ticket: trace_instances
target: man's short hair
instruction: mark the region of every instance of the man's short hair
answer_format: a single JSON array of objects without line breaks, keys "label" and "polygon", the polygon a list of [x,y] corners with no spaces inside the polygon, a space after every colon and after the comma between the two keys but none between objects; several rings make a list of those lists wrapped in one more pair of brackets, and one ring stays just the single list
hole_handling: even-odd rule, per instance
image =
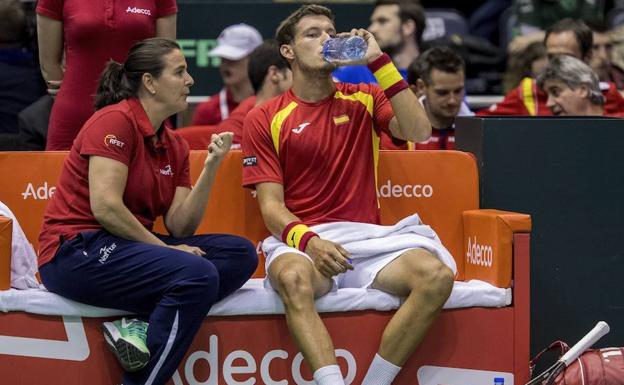
[{"label": "man's short hair", "polygon": [[425,20],[426,20],[425,12],[422,6],[418,0],[377,0],[374,7],[385,5],[399,5],[399,15],[401,22],[405,22],[409,20],[413,20],[416,27],[415,38],[416,42],[420,47],[422,44],[422,37],[426,24]]},{"label": "man's short hair", "polygon": [[586,63],[578,59],[568,55],[557,55],[549,61],[548,65],[544,69],[537,78],[538,86],[543,89],[546,81],[551,80],[557,80],[562,82],[572,89],[575,89],[583,85],[587,86],[589,91],[588,98],[592,104],[599,105],[604,105],[604,98],[600,89],[598,76],[593,71]]},{"label": "man's short hair", "polygon": [[303,5],[281,22],[276,31],[275,39],[276,39],[279,46],[286,44],[290,44],[294,38],[296,33],[296,25],[301,19],[307,16],[312,16],[319,15],[328,17],[334,24],[334,16],[330,9],[320,5],[310,4],[308,5]]},{"label": "man's short hair", "polygon": [[581,51],[581,58],[583,59],[591,55],[593,43],[593,34],[591,29],[581,20],[577,20],[569,18],[565,18],[555,23],[548,28],[546,30],[544,41],[545,46],[550,34],[554,33],[573,32],[575,36]]},{"label": "man's short hair", "polygon": [[248,76],[254,89],[254,93],[258,93],[261,89],[270,66],[274,66],[281,70],[288,68],[288,62],[280,54],[280,50],[276,40],[272,39],[268,39],[252,51],[249,57],[247,72],[248,70]]},{"label": "man's short hair", "polygon": [[610,28],[609,24],[605,21],[585,21],[586,24],[593,32],[598,33],[604,34],[609,32],[611,28]]},{"label": "man's short hair", "polygon": [[26,32],[26,19],[25,12],[21,3],[19,0],[0,0],[0,44],[7,43],[14,43],[23,42]]},{"label": "man's short hair", "polygon": [[461,56],[452,49],[445,46],[437,46],[429,49],[423,53],[412,62],[408,68],[407,72],[409,84],[415,84],[418,79],[422,79],[427,84],[431,84],[431,73],[433,69],[449,73],[456,73],[465,69],[465,63]]}]

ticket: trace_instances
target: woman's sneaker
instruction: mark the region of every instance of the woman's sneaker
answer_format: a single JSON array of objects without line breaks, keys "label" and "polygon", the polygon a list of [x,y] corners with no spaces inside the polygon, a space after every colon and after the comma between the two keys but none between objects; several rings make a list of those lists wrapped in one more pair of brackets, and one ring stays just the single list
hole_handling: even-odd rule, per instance
[{"label": "woman's sneaker", "polygon": [[148,323],[137,319],[130,319],[125,317],[112,322],[103,322],[102,329],[106,343],[110,349],[115,355],[124,369],[129,372],[137,371],[146,366],[150,358],[150,353],[146,345]]}]

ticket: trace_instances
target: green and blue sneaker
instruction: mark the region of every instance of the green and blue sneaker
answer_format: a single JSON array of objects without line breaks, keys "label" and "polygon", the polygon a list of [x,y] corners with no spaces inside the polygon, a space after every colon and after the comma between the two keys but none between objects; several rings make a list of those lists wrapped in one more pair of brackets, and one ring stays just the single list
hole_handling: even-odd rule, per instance
[{"label": "green and blue sneaker", "polygon": [[122,366],[126,371],[131,372],[137,371],[146,366],[150,358],[150,353],[147,347],[146,342],[148,323],[137,319],[131,319],[124,317],[122,319],[111,322],[103,322],[102,329],[105,340],[109,348],[115,355]]}]

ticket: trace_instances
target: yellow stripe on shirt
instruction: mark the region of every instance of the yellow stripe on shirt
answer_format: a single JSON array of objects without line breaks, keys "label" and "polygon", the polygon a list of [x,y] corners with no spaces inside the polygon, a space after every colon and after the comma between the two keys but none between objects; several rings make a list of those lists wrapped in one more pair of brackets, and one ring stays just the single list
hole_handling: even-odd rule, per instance
[{"label": "yellow stripe on shirt", "polygon": [[374,104],[372,95],[359,91],[349,95],[345,95],[340,91],[335,92],[335,98],[340,99],[356,101],[362,103],[366,108],[368,112],[372,117],[373,114],[373,106]]},{"label": "yellow stripe on shirt", "polygon": [[[379,191],[378,178],[378,165],[380,145],[380,141],[381,141],[380,137],[374,129],[372,129],[372,145],[374,166],[375,186],[375,191]],[[377,204],[378,210],[380,207],[380,203],[378,195],[377,197]]]},{"label": "yellow stripe on shirt", "polygon": [[271,124],[271,133],[274,146],[276,152],[279,156],[279,149],[281,128],[284,121],[292,112],[297,106],[297,103],[293,101],[284,108],[276,113],[273,118]]},{"label": "yellow stripe on shirt", "polygon": [[531,116],[536,116],[536,106],[533,79],[529,78],[525,78],[521,81],[522,95],[523,102],[528,111]]}]

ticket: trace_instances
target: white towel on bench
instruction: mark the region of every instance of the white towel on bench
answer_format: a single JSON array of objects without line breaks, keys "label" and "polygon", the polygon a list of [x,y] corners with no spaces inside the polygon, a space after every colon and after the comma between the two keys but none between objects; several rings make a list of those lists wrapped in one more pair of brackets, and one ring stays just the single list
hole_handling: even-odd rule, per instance
[{"label": "white towel on bench", "polygon": [[38,288],[41,286],[35,276],[37,269],[37,257],[33,248],[20,226],[15,216],[7,206],[0,201],[0,215],[13,219],[12,228],[11,267],[11,287],[19,289]]},{"label": "white towel on bench", "polygon": [[455,260],[443,245],[433,229],[422,222],[417,214],[412,214],[391,226],[352,222],[337,222],[318,225],[312,227],[321,237],[340,244],[351,253],[353,258],[368,257],[383,254],[388,254],[401,250],[413,248],[423,248],[437,255],[443,263],[456,273],[457,269]]},{"label": "white towel on bench", "polygon": [[[70,300],[45,290],[37,289],[20,290],[13,289],[0,292],[0,312],[18,311],[46,315],[98,317],[118,316],[128,313],[118,310],[95,307]],[[208,315],[217,316],[284,314],[283,306],[275,291],[263,287],[263,279],[251,279],[242,288],[213,306]],[[374,289],[364,289],[344,288],[328,294],[316,301],[318,312],[339,312],[365,310],[376,310],[385,311],[396,309],[400,304],[400,298]],[[503,307],[511,304],[511,289],[498,288],[482,281],[473,280],[468,282],[456,281],[451,295],[443,308],[447,309],[479,306],[484,307]]]}]

